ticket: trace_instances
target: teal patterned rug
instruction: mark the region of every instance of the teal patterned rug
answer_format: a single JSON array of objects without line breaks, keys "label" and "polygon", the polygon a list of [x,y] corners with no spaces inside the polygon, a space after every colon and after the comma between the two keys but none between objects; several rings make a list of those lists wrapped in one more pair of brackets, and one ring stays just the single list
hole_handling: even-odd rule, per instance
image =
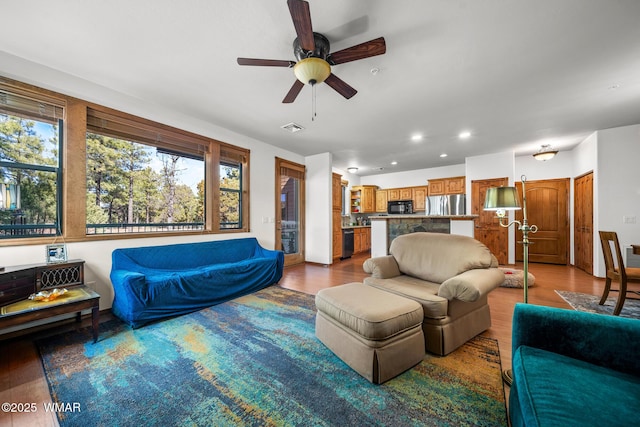
[{"label": "teal patterned rug", "polygon": [[353,371],[316,339],[314,332],[315,306],[313,296],[273,286],[255,293],[197,312],[155,323],[134,330],[116,320],[101,324],[100,339],[93,345],[89,329],[44,339],[38,342],[46,375],[54,403],[73,404],[78,411],[58,412],[60,426],[302,426],[359,426],[378,425],[401,426],[507,426],[498,344],[490,338],[477,337],[447,357],[428,356],[416,367],[382,385],[373,385]]},{"label": "teal patterned rug", "polygon": [[[614,308],[617,302],[618,292],[610,292],[609,296],[603,305],[598,305],[602,295],[595,295],[566,291],[560,291],[556,290],[556,293],[562,297],[574,310],[613,315]],[[636,297],[627,297],[619,316],[637,319],[640,319],[640,300]]]}]

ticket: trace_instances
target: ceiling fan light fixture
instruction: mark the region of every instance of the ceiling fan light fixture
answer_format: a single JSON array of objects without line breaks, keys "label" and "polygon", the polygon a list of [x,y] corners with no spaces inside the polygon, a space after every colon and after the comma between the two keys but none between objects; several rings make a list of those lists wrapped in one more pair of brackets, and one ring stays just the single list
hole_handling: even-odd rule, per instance
[{"label": "ceiling fan light fixture", "polygon": [[328,78],[331,73],[331,68],[328,62],[320,58],[311,57],[300,60],[294,67],[294,74],[299,81],[305,84],[313,85],[324,82]]},{"label": "ceiling fan light fixture", "polygon": [[539,161],[546,161],[551,159],[555,157],[558,152],[559,151],[554,149],[548,144],[546,144],[541,146],[540,150],[534,154],[533,155],[534,158]]}]

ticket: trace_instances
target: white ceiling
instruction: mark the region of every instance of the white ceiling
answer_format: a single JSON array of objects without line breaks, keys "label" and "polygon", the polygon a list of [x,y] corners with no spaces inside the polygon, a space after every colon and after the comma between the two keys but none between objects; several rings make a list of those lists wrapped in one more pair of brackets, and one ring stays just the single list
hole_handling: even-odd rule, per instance
[{"label": "white ceiling", "polygon": [[[237,66],[236,57],[295,60],[292,48],[295,32],[285,0],[60,0],[2,1],[3,18],[0,27],[0,51],[67,73],[156,105],[161,105],[305,156],[330,151],[336,168],[359,167],[360,176],[465,163],[465,157],[507,151],[522,155],[534,152],[545,142],[561,150],[570,149],[595,130],[640,123],[640,0],[309,0],[313,29],[328,37],[334,52],[384,35],[388,52],[384,55],[335,66],[331,71],[359,91],[347,101],[325,84],[317,85],[317,119],[311,121],[312,89],[306,86],[293,104],[280,103],[295,80],[291,68]],[[294,121],[306,129],[292,135],[279,127]],[[472,132],[471,139],[459,140],[457,136],[462,129]],[[425,135],[421,142],[410,141],[414,132]]]}]

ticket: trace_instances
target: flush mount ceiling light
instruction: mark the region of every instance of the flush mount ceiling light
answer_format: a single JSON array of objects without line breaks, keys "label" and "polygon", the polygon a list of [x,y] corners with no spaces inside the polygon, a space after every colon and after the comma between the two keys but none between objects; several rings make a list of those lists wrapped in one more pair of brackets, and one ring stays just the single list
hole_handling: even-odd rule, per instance
[{"label": "flush mount ceiling light", "polygon": [[415,134],[411,136],[411,140],[415,142],[421,141],[423,139],[423,135],[421,134]]},{"label": "flush mount ceiling light", "polygon": [[353,174],[357,172],[358,170],[358,168],[356,167],[348,167],[347,170],[348,172]]},{"label": "flush mount ceiling light", "polygon": [[533,155],[534,158],[539,161],[544,161],[549,160],[555,157],[558,152],[558,150],[554,150],[549,144],[546,144],[541,146],[540,150],[534,154]]},{"label": "flush mount ceiling light", "polygon": [[448,156],[446,153],[442,153],[442,155],[441,153],[439,157],[441,158],[444,158]]},{"label": "flush mount ceiling light", "polygon": [[467,139],[471,136],[471,132],[469,131],[463,131],[459,133],[458,137],[461,139]]}]

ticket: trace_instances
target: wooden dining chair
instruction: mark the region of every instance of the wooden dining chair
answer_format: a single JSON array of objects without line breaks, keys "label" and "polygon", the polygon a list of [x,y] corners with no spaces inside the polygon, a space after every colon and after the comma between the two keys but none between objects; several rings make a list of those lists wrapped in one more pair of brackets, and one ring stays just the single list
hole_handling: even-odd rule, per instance
[{"label": "wooden dining chair", "polygon": [[624,262],[620,246],[616,232],[604,231],[599,231],[600,239],[604,255],[606,270],[606,280],[603,294],[599,304],[603,305],[606,301],[611,288],[612,281],[614,280],[620,283],[618,299],[613,314],[618,316],[622,309],[628,292],[632,292],[640,295],[640,292],[627,290],[627,281],[640,281],[640,268],[626,268]]}]

